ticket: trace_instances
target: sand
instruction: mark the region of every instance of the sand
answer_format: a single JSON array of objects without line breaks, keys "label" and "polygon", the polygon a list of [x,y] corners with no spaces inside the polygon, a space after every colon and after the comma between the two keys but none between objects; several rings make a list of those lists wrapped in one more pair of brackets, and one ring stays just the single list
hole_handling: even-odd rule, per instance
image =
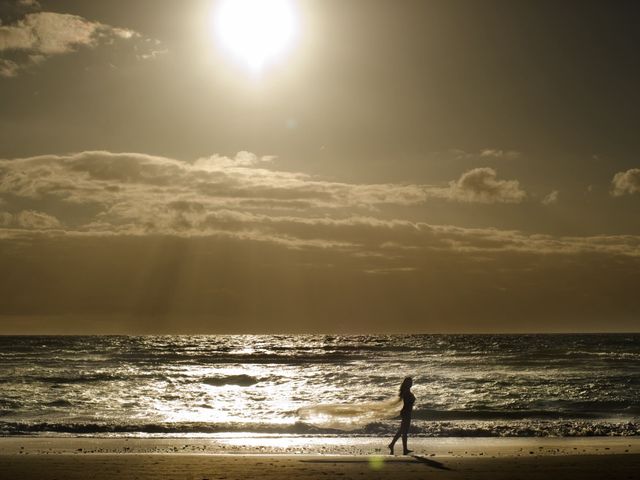
[{"label": "sand", "polygon": [[256,439],[238,437],[198,439],[42,438],[0,437],[0,479],[40,480],[67,479],[213,479],[226,480],[251,478],[300,480],[307,479],[476,479],[640,479],[640,438],[520,439],[414,439],[411,445],[416,450],[413,457],[381,455],[380,439],[300,438],[265,437]]}]

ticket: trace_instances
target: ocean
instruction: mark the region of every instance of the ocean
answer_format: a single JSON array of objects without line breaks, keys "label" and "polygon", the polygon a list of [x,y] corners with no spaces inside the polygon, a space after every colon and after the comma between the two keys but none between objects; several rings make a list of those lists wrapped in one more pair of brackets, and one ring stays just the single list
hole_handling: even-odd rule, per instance
[{"label": "ocean", "polygon": [[413,376],[416,401],[411,432],[414,436],[439,437],[623,436],[640,434],[640,334],[533,334],[529,335],[372,335],[350,336],[316,335],[84,336],[0,336],[0,435],[101,436],[161,437],[280,434],[310,436],[390,436],[398,426],[399,420],[381,419],[347,430],[302,422],[297,409],[320,404],[356,404],[381,401],[394,397],[404,376]]}]

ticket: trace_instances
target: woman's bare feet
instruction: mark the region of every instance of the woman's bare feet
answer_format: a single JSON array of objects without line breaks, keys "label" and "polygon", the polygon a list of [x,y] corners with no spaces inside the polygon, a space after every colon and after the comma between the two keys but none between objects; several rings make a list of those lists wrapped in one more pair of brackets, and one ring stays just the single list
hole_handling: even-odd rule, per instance
[{"label": "woman's bare feet", "polygon": [[413,453],[413,450],[405,450],[403,453],[403,455],[410,455],[408,454]]},{"label": "woman's bare feet", "polygon": [[394,455],[394,446],[393,444],[389,444],[388,447],[390,451],[390,455]]}]

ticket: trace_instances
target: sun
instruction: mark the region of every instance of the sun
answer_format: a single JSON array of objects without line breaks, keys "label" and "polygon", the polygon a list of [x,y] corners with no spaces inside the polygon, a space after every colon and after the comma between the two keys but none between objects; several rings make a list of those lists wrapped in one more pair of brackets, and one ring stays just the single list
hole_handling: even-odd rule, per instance
[{"label": "sun", "polygon": [[215,35],[227,51],[251,70],[255,72],[261,71],[264,66],[280,57],[291,46],[296,28],[296,21],[293,8],[289,0],[223,0],[213,12],[212,25]]}]

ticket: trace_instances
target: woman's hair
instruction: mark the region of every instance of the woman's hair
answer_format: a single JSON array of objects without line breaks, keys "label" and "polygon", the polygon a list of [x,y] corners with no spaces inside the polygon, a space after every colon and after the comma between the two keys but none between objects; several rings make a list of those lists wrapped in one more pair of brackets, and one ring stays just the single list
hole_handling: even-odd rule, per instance
[{"label": "woman's hair", "polygon": [[402,397],[404,393],[408,391],[411,388],[412,384],[412,378],[410,377],[405,377],[400,387],[399,392],[399,396]]}]

